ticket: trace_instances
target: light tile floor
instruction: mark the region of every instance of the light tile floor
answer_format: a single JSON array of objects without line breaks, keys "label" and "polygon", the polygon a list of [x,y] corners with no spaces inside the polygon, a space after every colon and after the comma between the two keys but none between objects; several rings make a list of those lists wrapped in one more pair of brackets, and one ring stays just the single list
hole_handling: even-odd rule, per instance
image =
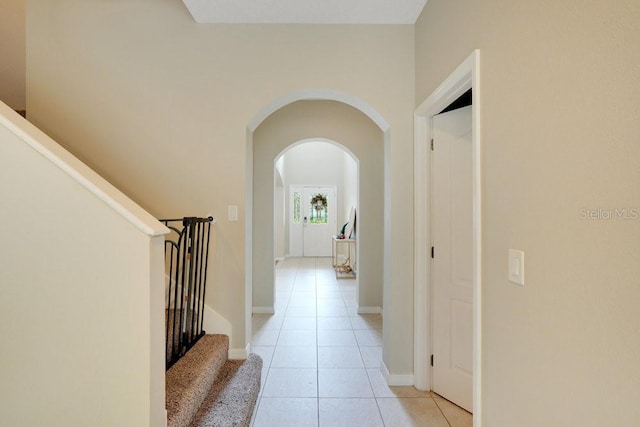
[{"label": "light tile floor", "polygon": [[263,357],[262,385],[254,416],[253,427],[302,427],[306,426],[323,427],[372,427],[376,426],[399,427],[472,427],[472,415],[434,393],[419,391],[412,387],[388,387],[379,369],[382,355],[382,320],[380,315],[358,315],[356,303],[356,280],[343,279],[337,280],[329,258],[291,258],[279,263],[276,269],[276,315],[254,315],[252,321],[252,351]]}]

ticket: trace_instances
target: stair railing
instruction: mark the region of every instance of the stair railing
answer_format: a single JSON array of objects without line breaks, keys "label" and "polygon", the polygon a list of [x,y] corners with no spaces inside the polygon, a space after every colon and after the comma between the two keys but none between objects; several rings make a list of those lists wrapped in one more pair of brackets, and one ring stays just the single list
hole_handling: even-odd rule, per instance
[{"label": "stair railing", "polygon": [[172,231],[165,239],[165,290],[166,314],[165,318],[166,334],[166,366],[167,370],[189,350],[206,333],[203,329],[204,309],[211,224],[215,222],[213,217],[202,218],[192,217],[185,217],[181,219],[168,219],[160,220]]}]

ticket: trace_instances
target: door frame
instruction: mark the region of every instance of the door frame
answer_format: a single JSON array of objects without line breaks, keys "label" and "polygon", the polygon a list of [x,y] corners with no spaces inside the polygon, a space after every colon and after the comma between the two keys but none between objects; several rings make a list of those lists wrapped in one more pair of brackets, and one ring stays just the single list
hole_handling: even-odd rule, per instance
[{"label": "door frame", "polygon": [[430,250],[432,239],[430,214],[431,210],[430,178],[431,174],[431,154],[428,141],[432,138],[432,117],[440,112],[468,90],[472,89],[473,114],[472,119],[472,157],[473,255],[473,404],[474,410],[473,423],[474,427],[481,427],[481,367],[482,357],[481,264],[481,179],[480,122],[481,111],[480,98],[480,50],[474,50],[418,107],[414,114],[414,187],[415,231],[414,250],[414,386],[422,390],[431,390],[431,373],[429,360],[432,353],[431,332],[432,327],[430,299],[432,283]]}]

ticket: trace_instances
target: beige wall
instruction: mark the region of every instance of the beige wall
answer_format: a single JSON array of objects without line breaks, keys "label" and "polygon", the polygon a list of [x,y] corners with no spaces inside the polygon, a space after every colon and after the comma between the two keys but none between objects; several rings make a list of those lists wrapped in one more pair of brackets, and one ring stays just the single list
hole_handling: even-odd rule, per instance
[{"label": "beige wall", "polygon": [[260,207],[261,215],[254,216],[253,227],[253,275],[254,279],[253,306],[273,307],[273,264],[273,228],[268,225],[273,223],[273,167],[275,158],[290,145],[312,137],[329,139],[345,146],[358,158],[360,169],[360,197],[363,213],[358,219],[361,232],[359,236],[360,259],[358,305],[362,307],[382,307],[383,273],[383,249],[384,163],[384,138],[381,129],[363,113],[343,103],[331,101],[299,101],[282,108],[274,113],[257,128],[254,134],[254,175],[253,204]]},{"label": "beige wall", "polygon": [[[409,254],[413,245],[412,222],[412,147],[414,96],[414,26],[196,25],[180,1],[170,0],[140,0],[133,2],[90,2],[35,0],[28,3],[28,99],[31,119],[144,207],[159,217],[214,213],[218,220],[216,225],[207,303],[233,324],[232,348],[244,348],[245,210],[247,124],[275,99],[305,88],[324,88],[340,91],[363,100],[390,124],[391,213],[389,249],[399,254]],[[397,360],[390,361],[390,369],[408,373],[412,366],[412,257],[403,255],[391,259],[388,277],[394,279],[390,295],[395,301],[385,321],[393,321],[398,329]],[[241,220],[233,223],[226,220],[227,205],[238,205]]]},{"label": "beige wall", "polygon": [[[97,197],[59,165],[55,165],[5,126],[0,123],[0,194],[2,198],[0,220],[5,226],[0,251],[0,334],[5,343],[0,348],[0,411],[3,425],[27,426],[44,425],[86,426],[155,426],[164,424],[164,359],[162,326],[163,238],[149,236]],[[7,108],[0,104],[0,119]],[[9,111],[17,122],[25,122]]]},{"label": "beige wall", "polygon": [[338,213],[338,220],[343,219],[343,224],[349,220],[349,216],[352,208],[357,208],[358,200],[358,166],[356,162],[350,154],[344,151],[342,164],[343,172],[344,190],[342,196],[342,201],[343,211]]},{"label": "beige wall", "polygon": [[[635,366],[640,354],[637,326],[639,220],[581,220],[581,208],[632,208],[640,206],[638,125],[639,5],[632,0],[596,4],[575,1],[523,3],[492,0],[477,2],[430,0],[415,29],[411,26],[239,26],[195,25],[179,2],[142,0],[135,2],[84,2],[35,0],[28,3],[28,99],[31,118],[157,216],[216,213],[217,218],[210,304],[234,323],[233,347],[243,347],[244,222],[226,222],[226,205],[244,206],[246,125],[256,113],[276,98],[303,88],[337,89],[365,100],[390,123],[391,209],[391,263],[385,315],[386,362],[393,374],[411,372],[412,304],[412,167],[412,110],[475,48],[481,48],[482,92],[483,236],[483,345],[483,396],[485,425],[627,425],[640,418],[637,408],[639,373]],[[518,288],[506,281],[506,255],[509,247],[526,251],[526,287]]]},{"label": "beige wall", "polygon": [[25,35],[25,0],[3,0],[0,9],[0,100],[14,109],[21,110],[26,109],[26,58]]},{"label": "beige wall", "polygon": [[288,245],[286,242],[286,232],[285,234],[287,218],[285,213],[286,211],[286,184],[283,180],[281,172],[276,168],[274,168],[274,255],[276,259],[284,258],[286,254],[286,248]]},{"label": "beige wall", "polygon": [[[582,209],[626,209],[630,217],[640,206],[640,87],[638,81],[640,66],[640,2],[629,0],[602,3],[577,1],[510,2],[497,0],[477,2],[430,0],[416,26],[416,102],[420,104],[475,47],[481,49],[481,108],[483,219],[483,329],[483,426],[602,425],[636,425],[639,419],[640,350],[638,302],[640,298],[640,219],[584,220]],[[526,285],[522,288],[507,281],[507,254],[509,247],[526,251]]]}]

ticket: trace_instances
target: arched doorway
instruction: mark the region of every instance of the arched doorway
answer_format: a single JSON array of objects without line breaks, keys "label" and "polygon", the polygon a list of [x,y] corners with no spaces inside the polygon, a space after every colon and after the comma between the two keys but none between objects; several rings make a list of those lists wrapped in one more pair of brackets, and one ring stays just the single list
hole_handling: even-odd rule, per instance
[{"label": "arched doorway", "polygon": [[[388,170],[385,166],[385,154],[389,139],[389,128],[387,123],[369,107],[360,101],[342,94],[329,93],[340,101],[325,99],[329,96],[300,92],[289,102],[280,100],[271,106],[271,113],[260,113],[248,130],[247,163],[250,174],[247,183],[247,263],[246,267],[247,287],[246,311],[247,315],[247,343],[251,336],[249,316],[254,312],[261,313],[273,312],[274,302],[273,286],[274,280],[273,197],[274,163],[279,154],[290,144],[311,138],[323,138],[340,142],[360,159],[360,209],[367,210],[369,220],[360,223],[360,279],[368,284],[358,291],[358,310],[362,313],[376,313],[382,310],[384,267],[388,260],[384,257],[386,216],[385,201],[385,190],[388,186]],[[258,206],[266,215],[254,215]],[[354,104],[364,108],[367,112],[353,106]]]},{"label": "arched doorway", "polygon": [[[278,157],[275,163],[274,212],[274,251],[276,260],[288,257],[320,256],[327,257],[332,254],[331,238],[350,220],[351,209],[355,210],[358,205],[358,158],[338,142],[321,139],[312,139],[294,143],[285,149]],[[309,212],[309,195],[318,189],[323,189],[329,198],[315,221],[313,211]],[[358,260],[354,256],[353,265]],[[328,215],[322,215],[325,209]]]}]

